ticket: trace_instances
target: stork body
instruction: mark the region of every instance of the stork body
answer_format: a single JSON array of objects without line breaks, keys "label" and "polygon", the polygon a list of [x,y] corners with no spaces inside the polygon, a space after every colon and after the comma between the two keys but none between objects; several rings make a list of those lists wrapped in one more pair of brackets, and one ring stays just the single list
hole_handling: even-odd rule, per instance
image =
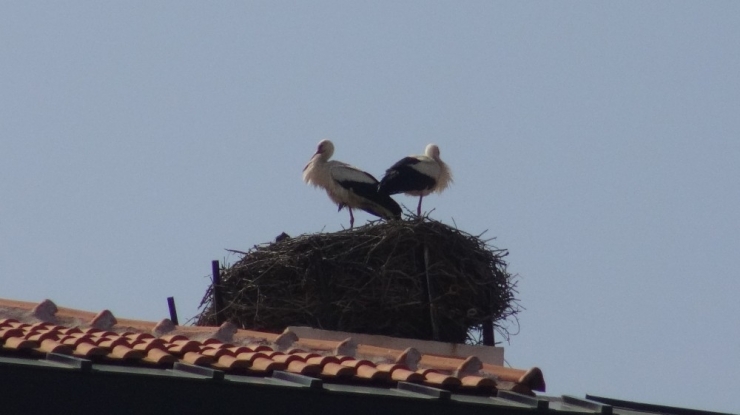
[{"label": "stork body", "polygon": [[423,155],[415,155],[406,157],[400,160],[388,169],[381,181],[379,188],[381,192],[392,194],[403,193],[413,196],[419,196],[419,202],[417,208],[417,215],[421,217],[421,206],[423,197],[433,192],[442,192],[452,181],[451,172],[447,165],[441,160],[438,146],[434,144],[428,144]]},{"label": "stork body", "polygon": [[334,144],[329,140],[322,140],[319,144],[316,152],[303,170],[303,180],[308,184],[325,189],[330,199],[338,205],[338,211],[347,206],[350,214],[350,229],[354,223],[353,209],[357,208],[384,219],[400,219],[401,213],[401,208],[390,196],[387,192],[380,192],[378,180],[370,174],[348,164],[330,159],[334,152]]}]

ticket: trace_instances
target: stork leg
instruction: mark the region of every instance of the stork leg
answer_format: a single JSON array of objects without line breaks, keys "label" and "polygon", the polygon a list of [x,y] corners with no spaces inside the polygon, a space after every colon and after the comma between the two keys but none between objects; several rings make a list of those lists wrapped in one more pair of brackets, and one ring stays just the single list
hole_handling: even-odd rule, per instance
[{"label": "stork leg", "polygon": [[348,208],[350,215],[350,229],[354,228],[353,227],[354,221],[354,217],[352,212],[352,208],[349,208],[348,206]]},{"label": "stork leg", "polygon": [[421,219],[421,207],[423,195],[419,197],[419,202],[417,208],[417,217],[418,215]]}]

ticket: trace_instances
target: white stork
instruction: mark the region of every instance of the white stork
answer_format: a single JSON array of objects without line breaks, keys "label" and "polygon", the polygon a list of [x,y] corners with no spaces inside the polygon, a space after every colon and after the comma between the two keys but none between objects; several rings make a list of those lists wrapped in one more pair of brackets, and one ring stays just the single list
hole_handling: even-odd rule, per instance
[{"label": "white stork", "polygon": [[415,155],[406,157],[400,160],[388,169],[381,181],[379,188],[381,192],[391,194],[403,193],[413,196],[419,196],[419,202],[417,208],[417,215],[421,217],[421,206],[423,197],[433,192],[442,192],[452,181],[452,175],[448,167],[440,158],[439,146],[433,144],[428,144],[423,155]]},{"label": "white stork", "polygon": [[334,144],[329,140],[322,140],[319,144],[316,152],[303,170],[303,180],[307,183],[325,189],[330,199],[338,205],[338,211],[347,206],[350,214],[350,229],[354,223],[353,208],[359,208],[373,215],[386,219],[401,219],[401,208],[388,194],[379,191],[379,182],[370,174],[348,164],[330,159],[334,152]]}]

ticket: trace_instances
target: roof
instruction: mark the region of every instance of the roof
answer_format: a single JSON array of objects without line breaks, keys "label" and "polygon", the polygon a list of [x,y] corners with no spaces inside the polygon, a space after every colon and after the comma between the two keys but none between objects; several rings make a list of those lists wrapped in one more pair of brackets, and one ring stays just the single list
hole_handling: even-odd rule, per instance
[{"label": "roof", "polygon": [[8,414],[45,412],[55,396],[68,405],[75,405],[71,396],[79,396],[78,409],[90,410],[91,402],[97,402],[109,412],[127,413],[134,409],[162,407],[169,411],[193,409],[193,405],[204,405],[210,411],[220,408],[227,410],[244,405],[247,397],[252,405],[309,413],[325,412],[327,405],[352,408],[351,413],[403,413],[407,407],[420,405],[440,413],[465,407],[467,412],[510,413],[551,410],[561,413],[636,413],[614,409],[618,405],[571,397],[542,397],[535,394],[546,391],[544,377],[539,368],[520,369],[503,367],[503,349],[498,347],[460,345],[292,327],[279,334],[238,329],[228,322],[218,327],[177,326],[167,319],[158,322],[118,319],[108,309],[97,313],[58,307],[51,300],[35,303],[0,299],[0,390],[4,396],[34,396],[42,393],[45,399],[11,399],[3,404]]}]

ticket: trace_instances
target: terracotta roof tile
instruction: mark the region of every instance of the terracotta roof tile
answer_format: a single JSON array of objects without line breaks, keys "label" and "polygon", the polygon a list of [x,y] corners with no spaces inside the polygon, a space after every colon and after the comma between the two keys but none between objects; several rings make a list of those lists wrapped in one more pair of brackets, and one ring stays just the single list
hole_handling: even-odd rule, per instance
[{"label": "terracotta roof tile", "polygon": [[320,355],[316,353],[306,352],[300,349],[291,349],[288,353],[300,358],[305,361],[306,360],[316,357],[321,357]]},{"label": "terracotta roof tile", "polygon": [[[392,385],[397,382],[409,382],[428,387],[490,395],[496,393],[497,387],[530,395],[545,388],[542,372],[537,368],[527,370],[508,368],[490,362],[501,355],[497,347],[494,353],[475,354],[461,355],[439,355],[435,353],[459,350],[488,351],[488,348],[450,347],[444,344],[357,334],[332,332],[303,328],[290,328],[279,334],[238,329],[228,322],[218,327],[200,327],[176,326],[166,318],[158,323],[115,318],[111,312],[94,313],[58,307],[48,300],[38,304],[0,300],[0,344],[5,354],[13,353],[30,358],[41,353],[60,353],[99,362],[121,363],[127,366],[170,367],[179,362],[240,375],[269,376],[277,370],[310,377],[319,377],[326,382]],[[2,309],[13,308],[12,312],[3,315]],[[18,353],[24,350],[34,350],[39,353]]]},{"label": "terracotta roof tile", "polygon": [[155,337],[148,333],[139,332],[141,333],[127,333],[123,335],[131,342],[136,342],[145,340],[150,339],[155,339]]},{"label": "terracotta roof tile", "polygon": [[346,359],[344,358],[340,359],[341,364],[347,366],[351,367],[356,368],[363,366],[367,366],[374,367],[376,366],[371,362],[367,360],[363,360],[352,358],[351,357]]},{"label": "terracotta roof tile", "polygon": [[260,352],[243,352],[236,355],[236,358],[240,360],[245,361],[251,364],[253,361],[259,358],[269,358],[264,353]]},{"label": "terracotta roof tile", "polygon": [[228,343],[222,342],[221,340],[214,338],[208,338],[203,341],[202,344],[211,346],[221,348],[233,347],[235,345]]},{"label": "terracotta roof tile", "polygon": [[249,347],[245,346],[230,346],[225,349],[231,352],[235,355],[242,353],[255,352],[253,351],[256,351]]},{"label": "terracotta roof tile", "polygon": [[65,354],[69,355],[72,354],[74,349],[70,346],[62,344],[55,340],[50,339],[46,339],[39,342],[41,343],[35,348],[39,351],[46,353],[52,353]]},{"label": "terracotta roof tile", "polygon": [[343,363],[343,362],[352,360],[356,360],[358,359],[348,355],[338,354],[334,356],[337,360],[339,363]]},{"label": "terracotta roof tile", "polygon": [[329,376],[340,377],[348,378],[354,376],[356,372],[354,368],[348,367],[335,362],[330,361],[323,365],[322,364],[322,369],[321,374],[325,376]]},{"label": "terracotta roof tile", "polygon": [[227,370],[240,368],[245,369],[251,367],[252,363],[244,360],[238,359],[231,355],[221,355],[223,356],[213,358],[217,359],[213,366],[217,368]]},{"label": "terracotta roof tile", "polygon": [[113,358],[124,359],[130,360],[134,359],[138,360],[143,359],[147,354],[143,351],[133,349],[125,345],[117,345],[112,348],[109,356]]},{"label": "terracotta roof tile", "polygon": [[483,364],[483,368],[480,372],[487,375],[492,375],[495,379],[506,382],[510,382],[519,386],[517,388],[525,387],[533,391],[545,391],[545,383],[544,378],[540,369],[535,367],[528,370],[509,368],[487,364]]},{"label": "terracotta roof tile", "polygon": [[52,330],[56,327],[54,325],[44,322],[39,322],[33,324],[27,327],[31,330],[35,332],[38,331],[47,331]]},{"label": "terracotta roof tile", "polygon": [[100,337],[95,340],[96,344],[101,347],[112,349],[118,346],[124,346],[129,347],[130,343],[126,339],[122,337]]},{"label": "terracotta roof tile", "polygon": [[168,353],[164,350],[156,348],[153,348],[146,351],[146,357],[143,359],[146,361],[157,364],[171,364],[179,360],[174,356]]},{"label": "terracotta roof tile", "polygon": [[291,362],[287,364],[286,370],[290,372],[309,376],[313,375],[317,375],[321,373],[322,367],[319,365],[313,364],[309,364],[303,361],[297,360]]},{"label": "terracotta roof tile", "polygon": [[74,347],[74,354],[78,356],[89,358],[103,356],[108,355],[109,351],[107,349],[97,346],[92,343],[85,342],[81,342],[74,345],[67,344]]},{"label": "terracotta roof tile", "polygon": [[216,361],[213,357],[204,355],[196,352],[185,352],[182,358],[183,361],[190,364],[200,366],[206,366],[210,365]]},{"label": "terracotta roof tile", "polygon": [[11,323],[19,323],[18,320],[16,320],[12,318],[0,318],[0,328],[7,327],[11,325]]},{"label": "terracotta roof tile", "polygon": [[461,378],[462,386],[465,387],[479,389],[488,390],[492,390],[496,388],[496,383],[493,379],[485,377],[479,376],[465,376]]},{"label": "terracotta roof tile", "polygon": [[306,358],[306,362],[310,364],[317,364],[323,367],[324,366],[331,363],[338,364],[339,360],[334,356],[314,356]]},{"label": "terracotta roof tile", "polygon": [[131,345],[133,349],[148,352],[153,349],[157,349],[163,351],[167,351],[167,344],[164,340],[157,338],[149,338],[141,340]]},{"label": "terracotta roof tile", "polygon": [[358,345],[356,349],[356,356],[370,360],[370,361],[386,363],[399,363],[407,366],[411,368],[416,368],[421,356],[419,352],[413,348],[409,348],[402,350],[366,345]]},{"label": "terracotta roof tile", "polygon": [[59,333],[62,334],[66,335],[79,334],[83,332],[78,328],[76,327],[64,327],[59,330]]},{"label": "terracotta roof tile", "polygon": [[171,353],[178,356],[181,356],[187,353],[194,352],[200,352],[200,345],[197,342],[187,341],[184,342],[176,343],[169,343],[165,345],[166,349]]},{"label": "terracotta roof tile", "polygon": [[201,347],[201,353],[205,355],[213,357],[216,359],[218,359],[223,356],[228,356],[235,357],[235,353],[226,348],[217,348],[205,347]]},{"label": "terracotta roof tile", "polygon": [[293,354],[288,354],[274,351],[272,352],[265,353],[266,356],[273,361],[287,365],[294,361],[305,361],[300,356]]},{"label": "terracotta roof tile", "polygon": [[50,339],[53,340],[57,340],[59,336],[55,333],[47,331],[43,332],[37,331],[30,331],[25,333],[24,337],[29,340],[40,342]]},{"label": "terracotta roof tile", "polygon": [[273,359],[258,357],[251,362],[250,369],[257,371],[267,372],[271,372],[277,370],[285,370],[289,363],[278,362]]},{"label": "terracotta roof tile", "polygon": [[12,337],[23,337],[23,330],[19,328],[13,328],[9,326],[5,326],[7,327],[0,329],[0,340],[5,340]]},{"label": "terracotta roof tile", "polygon": [[419,363],[419,367],[424,368],[434,368],[438,370],[448,371],[452,373],[462,374],[471,373],[476,373],[481,370],[483,366],[481,361],[476,356],[470,356],[465,359],[430,355],[426,354],[421,356]]},{"label": "terracotta roof tile", "polygon": [[361,378],[376,381],[382,381],[386,382],[391,380],[390,373],[381,371],[371,365],[361,365],[356,367],[355,366],[356,376]]},{"label": "terracotta roof tile", "polygon": [[65,335],[58,340],[62,343],[71,346],[75,348],[79,347],[81,344],[86,344],[96,346],[96,342],[92,338],[92,337],[86,334],[80,333],[75,333],[72,335]]},{"label": "terracotta roof tile", "polygon": [[273,351],[273,348],[270,347],[266,345],[254,343],[250,343],[246,345],[254,351],[265,352]]},{"label": "terracotta roof tile", "polygon": [[105,331],[95,327],[88,327],[84,329],[80,329],[82,330],[82,332],[90,334],[102,333]]},{"label": "terracotta roof tile", "polygon": [[373,380],[386,381],[390,380],[390,372],[384,372],[379,370],[372,362],[365,360],[359,360],[351,358],[345,359],[346,355],[340,360],[340,364],[355,369],[356,375],[361,378]]},{"label": "terracotta roof tile", "polygon": [[461,381],[459,378],[452,376],[435,373],[428,373],[425,377],[425,383],[435,386],[447,389],[458,389],[461,385]]},{"label": "terracotta roof tile", "polygon": [[415,372],[410,370],[406,367],[404,365],[384,363],[376,366],[378,370],[389,373],[392,380],[397,381],[420,383],[424,381],[425,379],[424,375]]},{"label": "terracotta roof tile", "polygon": [[169,343],[174,343],[178,341],[187,341],[191,340],[187,337],[183,335],[169,334],[171,335],[165,335],[158,337],[162,340]]},{"label": "terracotta roof tile", "polygon": [[21,336],[17,337],[13,337],[6,339],[3,345],[4,348],[15,350],[25,350],[32,349],[38,347],[38,342],[28,340]]}]

